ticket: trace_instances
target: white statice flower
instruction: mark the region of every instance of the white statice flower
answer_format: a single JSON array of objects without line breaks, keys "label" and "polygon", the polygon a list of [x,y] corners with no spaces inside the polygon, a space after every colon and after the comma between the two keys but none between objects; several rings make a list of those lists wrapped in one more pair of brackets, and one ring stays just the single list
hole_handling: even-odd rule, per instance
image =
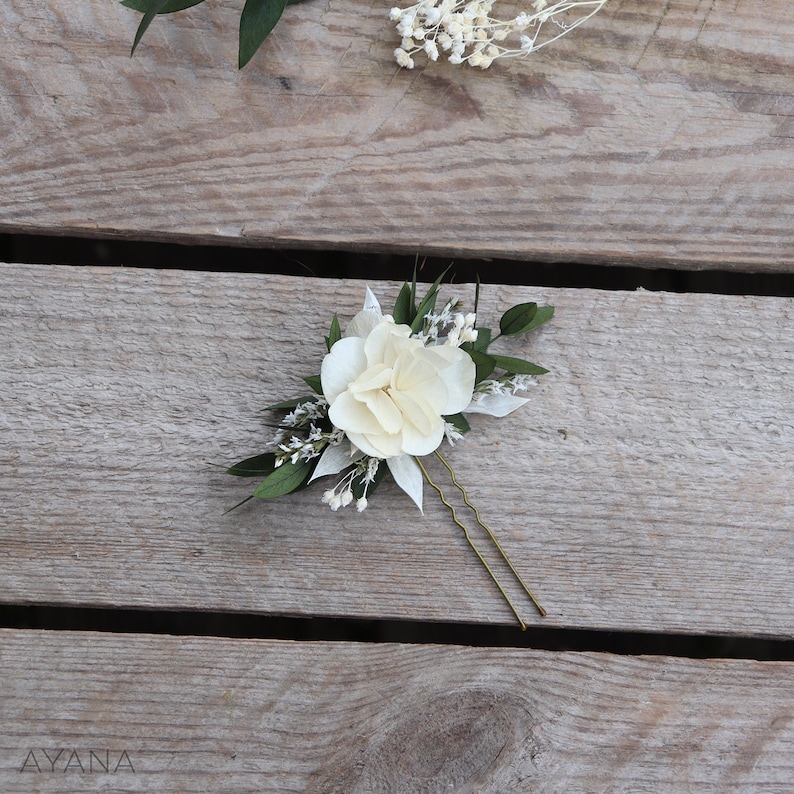
[{"label": "white statice flower", "polygon": [[[429,60],[437,60],[441,51],[448,53],[449,62],[455,64],[467,62],[474,67],[487,68],[498,58],[526,55],[556,40],[587,20],[603,8],[608,0],[531,0],[529,9],[522,11],[515,17],[504,21],[492,16],[495,0],[421,0],[405,9],[394,7],[389,11],[389,20],[395,24],[402,45],[393,52],[399,66],[410,69],[415,67],[414,55],[424,52]],[[545,23],[551,23],[549,34],[541,33]]]},{"label": "white statice flower", "polygon": [[445,437],[450,446],[454,446],[456,442],[464,438],[463,434],[457,430],[457,428],[451,422],[445,421],[444,431],[445,433]]},{"label": "white statice flower", "polygon": [[[357,450],[353,468],[346,472],[334,487],[325,491],[322,498],[323,503],[328,504],[331,509],[335,511],[352,503],[355,497],[353,492],[354,482],[359,477],[358,485],[363,486],[363,493],[356,501],[357,511],[362,512],[368,504],[366,496],[375,479],[381,460],[373,458],[368,458]],[[328,474],[337,473],[350,466],[352,458],[348,457],[337,466],[330,462],[321,461],[309,481]]]},{"label": "white statice flower", "polygon": [[475,366],[470,356],[459,348],[448,346],[426,347],[420,339],[412,338],[410,326],[397,324],[384,317],[365,337],[351,336],[339,340],[323,360],[321,374],[323,393],[329,405],[329,417],[334,426],[343,430],[352,444],[368,456],[386,460],[402,456],[423,456],[435,451],[444,437],[444,416],[458,413],[470,404],[475,383]]},{"label": "white statice flower", "polygon": [[328,403],[324,398],[320,397],[299,404],[285,416],[276,431],[272,440],[276,456],[275,467],[278,468],[288,461],[294,464],[302,460],[307,461],[319,456],[330,445],[339,444],[339,434],[335,431],[327,432],[318,427],[319,422],[327,418]]}]

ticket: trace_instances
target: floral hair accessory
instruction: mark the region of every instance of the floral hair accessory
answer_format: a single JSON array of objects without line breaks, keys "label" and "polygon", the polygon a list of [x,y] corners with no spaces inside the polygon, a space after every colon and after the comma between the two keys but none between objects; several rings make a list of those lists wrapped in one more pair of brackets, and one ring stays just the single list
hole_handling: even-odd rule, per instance
[{"label": "floral hair accessory", "polygon": [[364,306],[342,333],[337,314],[333,317],[319,374],[303,378],[314,393],[268,406],[264,411],[287,410],[286,415],[274,426],[273,450],[238,462],[226,471],[231,475],[264,478],[253,494],[234,507],[256,498],[267,499],[287,495],[323,477],[338,476],[337,482],[323,491],[322,501],[334,511],[352,504],[362,512],[387,472],[422,512],[424,482],[436,492],[517,618],[523,630],[527,626],[440,486],[433,480],[421,458],[432,454],[442,463],[463,500],[542,616],[546,614],[519,574],[490,528],[486,525],[439,449],[445,442],[452,446],[471,428],[464,414],[485,414],[503,418],[529,401],[517,393],[527,391],[546,370],[528,361],[491,352],[489,346],[501,336],[515,336],[535,329],[552,318],[554,307],[525,303],[511,307],[501,318],[497,335],[489,328],[476,326],[479,283],[476,290],[474,312],[464,313],[461,301],[450,299],[437,311],[437,301],[442,275],[417,304],[416,279],[403,285],[391,314],[384,314],[376,297],[367,286]]}]

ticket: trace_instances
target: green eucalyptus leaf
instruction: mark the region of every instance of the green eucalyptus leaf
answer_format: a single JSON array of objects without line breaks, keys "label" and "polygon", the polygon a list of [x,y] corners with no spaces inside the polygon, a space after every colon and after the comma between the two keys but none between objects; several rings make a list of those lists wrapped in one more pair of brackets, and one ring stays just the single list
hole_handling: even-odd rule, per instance
[{"label": "green eucalyptus leaf", "polygon": [[264,499],[276,498],[293,492],[301,487],[312,471],[316,461],[299,461],[296,463],[286,462],[266,477],[253,494],[255,498]]},{"label": "green eucalyptus leaf", "polygon": [[334,344],[342,338],[341,330],[337,314],[335,312],[331,325],[329,336],[325,337],[327,348],[329,352]]},{"label": "green eucalyptus leaf", "polygon": [[495,358],[488,354],[475,350],[468,351],[468,354],[472,359],[476,368],[476,372],[475,383],[479,383],[489,377],[495,368],[496,364]]},{"label": "green eucalyptus leaf", "polygon": [[244,477],[263,477],[268,475],[275,470],[275,453],[266,453],[248,458],[235,464],[226,470],[227,474]]},{"label": "green eucalyptus leaf", "polygon": [[532,330],[544,324],[552,319],[555,310],[553,306],[540,306],[533,320],[525,330],[528,331]]},{"label": "green eucalyptus leaf", "polygon": [[[161,14],[167,14],[176,12],[202,3],[205,0],[167,0],[161,9],[156,13]],[[144,13],[149,9],[152,4],[152,0],[122,0],[121,5],[132,9]]]},{"label": "green eucalyptus leaf", "polygon": [[438,288],[432,288],[424,297],[417,308],[414,318],[410,324],[412,333],[417,333],[422,330],[424,323],[425,315],[434,311],[435,305],[438,292]]},{"label": "green eucalyptus leaf", "polygon": [[489,354],[491,358],[495,361],[495,366],[504,370],[515,374],[536,375],[543,375],[550,371],[533,363],[517,358],[494,354]]},{"label": "green eucalyptus leaf", "polygon": [[500,331],[502,335],[515,335],[523,333],[529,328],[537,313],[538,307],[536,303],[525,303],[514,306],[505,312],[500,321]]},{"label": "green eucalyptus leaf", "polygon": [[133,55],[144,34],[155,17],[167,3],[169,0],[150,0],[136,32],[130,55]]},{"label": "green eucalyptus leaf", "polygon": [[261,410],[266,411],[286,409],[291,409],[303,403],[316,401],[316,395],[308,395],[310,396],[305,396],[288,399],[275,404],[270,405]]},{"label": "green eucalyptus leaf", "polygon": [[439,289],[442,280],[450,268],[448,266],[441,274],[431,286],[417,308],[415,316],[411,324],[412,333],[418,333],[423,327],[425,315],[432,312],[434,310]]},{"label": "green eucalyptus leaf", "polygon": [[323,393],[320,375],[316,375],[312,376],[308,376],[303,378],[304,382],[318,394],[322,395]]},{"label": "green eucalyptus leaf", "polygon": [[246,0],[240,20],[238,65],[241,70],[248,63],[280,19],[288,0]]},{"label": "green eucalyptus leaf", "polygon": [[446,421],[452,424],[458,432],[465,434],[471,429],[469,423],[463,414],[460,413],[452,415],[448,415],[443,417]]},{"label": "green eucalyptus leaf", "polygon": [[411,325],[415,317],[416,309],[413,299],[411,286],[406,282],[401,289],[394,306],[393,317],[396,324]]},{"label": "green eucalyptus leaf", "polygon": [[549,321],[553,316],[555,307],[549,306],[538,307],[536,303],[526,303],[514,306],[503,315],[500,322],[500,330],[503,335],[519,335],[530,331]]}]

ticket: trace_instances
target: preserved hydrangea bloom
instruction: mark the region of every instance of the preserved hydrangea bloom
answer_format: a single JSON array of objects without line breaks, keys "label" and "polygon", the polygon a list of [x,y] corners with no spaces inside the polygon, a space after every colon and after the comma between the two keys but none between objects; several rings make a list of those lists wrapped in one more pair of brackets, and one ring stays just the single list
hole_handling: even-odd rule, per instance
[{"label": "preserved hydrangea bloom", "polygon": [[329,404],[329,416],[334,426],[343,430],[350,441],[366,455],[381,459],[390,459],[401,455],[422,456],[435,451],[444,438],[445,424],[443,416],[459,413],[470,405],[475,382],[475,366],[470,356],[459,348],[448,345],[426,347],[421,340],[411,337],[410,326],[395,324],[392,318],[365,311],[351,325],[361,332],[362,336],[348,336],[336,342],[322,363],[321,378],[324,395]]}]

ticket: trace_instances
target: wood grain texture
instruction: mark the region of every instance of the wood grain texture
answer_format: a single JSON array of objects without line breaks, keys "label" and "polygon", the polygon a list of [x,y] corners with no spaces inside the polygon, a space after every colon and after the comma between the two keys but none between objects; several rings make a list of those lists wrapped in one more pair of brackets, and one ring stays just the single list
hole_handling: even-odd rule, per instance
[{"label": "wood grain texture", "polygon": [[[0,269],[0,584],[5,603],[72,604],[507,623],[513,618],[439,502],[427,494],[423,518],[392,482],[383,485],[365,513],[329,511],[320,501],[322,483],[286,499],[251,503],[226,516],[223,512],[252,491],[253,483],[229,477],[207,463],[225,463],[266,450],[272,432],[260,426],[260,407],[306,391],[300,379],[319,370],[327,327],[336,309],[343,323],[362,305],[363,283],[278,276],[10,265]],[[790,397],[794,367],[794,303],[791,299],[487,286],[481,298],[481,325],[520,301],[536,300],[557,305],[555,320],[527,339],[501,340],[500,351],[534,360],[552,370],[531,393],[532,402],[506,420],[473,416],[474,431],[448,454],[459,476],[550,613],[547,626],[794,637],[794,605],[789,594],[794,550],[791,480],[794,461],[794,408]],[[396,296],[396,285],[372,283],[387,307]],[[541,623],[527,604],[526,619]]]},{"label": "wood grain texture", "polygon": [[156,239],[221,241],[235,244],[351,248],[549,260],[783,271],[794,266],[793,135],[794,4],[786,0],[612,0],[598,16],[556,45],[528,59],[496,65],[486,72],[439,63],[410,72],[398,70],[391,57],[397,37],[387,18],[389,4],[362,0],[318,0],[290,8],[260,53],[242,73],[235,71],[239,3],[222,0],[155,22],[133,60],[128,53],[139,16],[113,2],[8,0],[0,5],[0,229],[61,234],[114,234]]},{"label": "wood grain texture", "polygon": [[[751,792],[765,794],[790,792],[794,771],[794,682],[790,663],[697,660],[431,646],[339,644],[0,630],[0,655],[4,684],[0,741],[0,784],[4,792],[110,790],[117,791],[240,792],[354,794],[518,793],[569,794],[576,792]],[[133,769],[88,772],[90,750],[111,750],[111,768],[124,750]],[[74,760],[64,773],[73,750],[87,769],[81,774]],[[64,748],[53,773],[42,749],[53,758]],[[35,772],[28,754],[32,749],[43,771]]]}]

